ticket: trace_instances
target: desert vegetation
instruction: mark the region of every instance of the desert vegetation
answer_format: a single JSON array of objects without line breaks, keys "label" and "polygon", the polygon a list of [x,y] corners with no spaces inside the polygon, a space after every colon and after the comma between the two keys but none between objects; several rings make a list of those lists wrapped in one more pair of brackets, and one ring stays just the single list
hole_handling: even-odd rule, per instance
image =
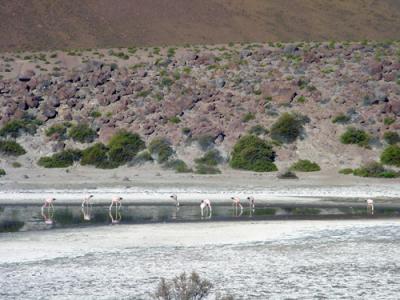
[{"label": "desert vegetation", "polygon": [[303,116],[299,114],[291,113],[283,113],[280,117],[273,125],[270,132],[272,138],[280,142],[285,143],[291,143],[295,141],[299,137],[303,131],[303,127],[306,122],[307,124],[308,118]]},{"label": "desert vegetation", "polygon": [[343,144],[355,144],[359,146],[364,147],[368,145],[370,138],[370,137],[364,130],[353,128],[355,127],[348,127],[346,131],[341,135],[340,139]]},{"label": "desert vegetation", "polygon": [[305,172],[311,172],[320,171],[321,169],[319,165],[317,163],[309,161],[310,160],[300,160],[298,161],[292,165],[290,169],[294,171]]},{"label": "desert vegetation", "polygon": [[72,149],[67,149],[69,150],[64,150],[58,153],[56,153],[50,156],[41,157],[38,162],[38,165],[47,168],[65,168],[71,166],[76,162],[80,160],[82,154],[81,151]]},{"label": "desert vegetation", "polygon": [[275,157],[275,153],[271,144],[264,140],[263,140],[256,136],[252,135],[247,135],[238,140],[238,141],[235,145],[231,154],[230,165],[233,168],[238,169],[249,170],[259,172],[266,172],[275,171],[278,169],[274,163]]},{"label": "desert vegetation", "polygon": [[397,166],[395,167],[400,167],[400,147],[396,145],[391,145],[384,149],[384,150],[381,155],[381,162],[386,165]]},{"label": "desert vegetation", "polygon": [[0,140],[0,153],[7,156],[20,156],[25,154],[26,152],[24,148],[14,140]]}]

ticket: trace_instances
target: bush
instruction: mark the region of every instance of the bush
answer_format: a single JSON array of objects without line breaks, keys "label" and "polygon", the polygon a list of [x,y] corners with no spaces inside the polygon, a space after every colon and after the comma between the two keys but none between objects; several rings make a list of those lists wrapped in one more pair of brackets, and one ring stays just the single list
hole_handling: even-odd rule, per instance
[{"label": "bush", "polygon": [[289,170],[287,170],[283,172],[278,174],[277,177],[277,178],[282,179],[298,179],[297,175],[293,172]]},{"label": "bush", "polygon": [[250,113],[245,114],[242,118],[243,123],[244,122],[248,122],[255,119],[255,115],[254,114],[249,112]]},{"label": "bush", "polygon": [[39,158],[38,165],[46,168],[65,168],[73,165],[74,162],[80,160],[82,154],[80,150],[76,150],[70,149],[69,150],[65,150],[55,154],[51,156],[43,157]]},{"label": "bush", "polygon": [[268,134],[269,132],[268,130],[261,125],[256,125],[252,127],[251,127],[249,131],[249,134],[257,135],[257,136],[265,134]]},{"label": "bush", "polygon": [[340,114],[338,115],[332,119],[333,124],[334,123],[338,123],[342,124],[346,123],[350,121],[350,117],[347,117],[349,116],[342,114]]},{"label": "bush", "polygon": [[377,162],[371,162],[359,168],[354,170],[353,173],[355,176],[366,177],[391,178],[398,177],[400,174],[392,170],[386,169],[383,166],[383,165]]},{"label": "bush", "polygon": [[346,131],[346,132],[341,135],[340,139],[343,144],[356,144],[360,146],[367,146],[369,142],[370,138],[368,134],[365,131],[357,129],[353,127],[348,127]]},{"label": "bush", "polygon": [[195,159],[195,163],[200,164],[204,164],[210,166],[215,166],[222,162],[223,158],[220,154],[220,152],[216,149],[212,150],[210,150],[205,153],[201,158]]},{"label": "bush", "polygon": [[196,166],[195,173],[198,174],[204,175],[207,174],[220,174],[221,172],[217,167],[209,165],[203,164],[197,164]]},{"label": "bush", "polygon": [[135,158],[130,162],[130,165],[141,165],[147,162],[149,162],[153,161],[153,159],[150,152],[149,153],[148,149],[137,154]]},{"label": "bush", "polygon": [[183,161],[179,159],[174,160],[170,161],[169,161],[165,163],[164,167],[166,168],[173,169],[178,173],[187,173],[192,171],[192,170],[188,168],[187,164]]},{"label": "bush", "polygon": [[121,130],[116,134],[112,137],[108,145],[109,151],[108,153],[110,161],[119,165],[126,163],[134,159],[138,152],[145,148],[145,144],[139,135],[135,133],[131,133],[124,130]]},{"label": "bush", "polygon": [[24,148],[19,144],[15,141],[11,140],[0,140],[0,153],[10,156],[20,156],[25,154],[26,152]]},{"label": "bush", "polygon": [[0,168],[0,177],[1,177],[6,175],[6,171],[4,169]]},{"label": "bush", "polygon": [[384,120],[384,125],[387,125],[388,126],[392,124],[396,121],[394,118],[390,117],[386,117]]},{"label": "bush", "polygon": [[181,120],[178,116],[174,116],[170,118],[169,121],[174,124],[177,124],[181,122]]},{"label": "bush", "polygon": [[149,149],[150,153],[156,157],[157,162],[161,164],[167,162],[170,157],[174,154],[174,151],[170,145],[169,141],[163,138],[156,138],[150,142],[148,149]]},{"label": "bush", "polygon": [[398,133],[396,132],[388,131],[386,132],[385,132],[383,137],[386,142],[391,145],[393,145],[399,142],[400,142],[400,137]]},{"label": "bush", "polygon": [[101,168],[106,169],[116,167],[118,166],[110,161],[108,155],[108,149],[104,144],[100,143],[96,143],[96,144],[90,147],[89,147],[82,151],[81,165],[91,165],[96,167],[97,168]]},{"label": "bush", "polygon": [[64,139],[66,138],[67,128],[71,125],[68,123],[65,123],[61,124],[55,124],[48,128],[45,133],[46,135],[46,136],[50,137],[56,134],[56,136],[57,134],[59,139]]},{"label": "bush", "polygon": [[173,279],[168,281],[163,278],[161,278],[160,282],[157,287],[152,297],[153,299],[188,300],[190,299],[203,300],[207,298],[213,286],[208,280],[202,279],[200,277],[196,272],[192,272],[191,276],[187,276],[186,273],[182,273],[181,275],[177,276]]},{"label": "bush", "polygon": [[204,135],[197,137],[197,141],[201,149],[201,150],[206,151],[210,149],[214,146],[214,140],[215,140],[213,136],[209,135]]},{"label": "bush", "polygon": [[320,168],[320,167],[317,163],[309,161],[310,160],[299,160],[299,161],[293,164],[290,169],[295,171],[304,172],[313,172],[322,170]]},{"label": "bush", "polygon": [[12,120],[6,123],[0,130],[0,136],[7,137],[17,138],[18,137],[23,133],[31,134],[31,135],[35,134],[38,126],[41,125],[41,122],[37,120],[33,117],[28,115],[25,115],[23,119],[18,119]]},{"label": "bush", "polygon": [[21,163],[17,162],[13,162],[12,165],[14,168],[20,168],[22,166]]},{"label": "bush", "polygon": [[74,140],[75,141],[77,141],[81,143],[88,143],[93,142],[96,137],[97,137],[97,133],[86,124],[79,124],[75,125],[72,125],[68,132],[68,136]]},{"label": "bush", "polygon": [[353,173],[353,169],[349,168],[346,168],[339,170],[340,175],[341,174],[348,175]]},{"label": "bush", "polygon": [[400,147],[396,145],[391,145],[384,149],[384,150],[382,153],[380,158],[382,163],[388,165],[392,165],[398,167],[400,167]]},{"label": "bush", "polygon": [[239,139],[239,140],[235,145],[231,154],[230,166],[233,168],[238,169],[250,170],[258,172],[265,172],[276,171],[277,169],[274,163],[275,157],[275,153],[271,145],[267,142],[253,135],[248,135]]},{"label": "bush", "polygon": [[297,114],[284,113],[273,125],[271,129],[271,137],[274,139],[283,143],[290,143],[295,141],[299,137],[303,130],[303,126],[308,120],[308,118],[302,116]]}]

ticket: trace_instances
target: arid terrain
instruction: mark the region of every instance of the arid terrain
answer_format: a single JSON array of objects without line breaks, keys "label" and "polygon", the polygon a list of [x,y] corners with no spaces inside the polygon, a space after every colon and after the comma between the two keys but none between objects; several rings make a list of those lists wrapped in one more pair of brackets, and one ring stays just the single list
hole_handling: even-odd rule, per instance
[{"label": "arid terrain", "polygon": [[1,0],[0,18],[2,23],[0,27],[0,51],[37,50],[83,48],[100,48],[196,44],[216,44],[232,42],[299,41],[358,40],[371,39],[376,40],[400,39],[400,3],[396,0],[354,0],[350,1],[334,0],[207,0],[176,0],[172,1],[154,0],[71,0],[67,1],[57,0]]},{"label": "arid terrain", "polygon": [[[379,160],[379,156],[386,144],[382,135],[387,131],[398,131],[400,127],[399,43],[371,43],[344,43],[236,44],[213,46],[193,46],[177,48],[129,48],[64,52],[60,51],[29,53],[5,53],[0,58],[0,105],[0,125],[28,114],[43,122],[34,135],[23,135],[17,139],[29,153],[17,159],[26,167],[36,167],[38,158],[70,147],[85,148],[88,144],[61,139],[57,136],[46,136],[46,130],[52,125],[67,122],[89,124],[97,133],[96,141],[107,143],[112,135],[120,129],[138,133],[147,143],[157,137],[166,138],[172,145],[178,157],[190,165],[203,153],[196,141],[199,137],[208,136],[226,159],[238,138],[260,125],[265,129],[260,136],[270,140],[268,131],[283,112],[297,112],[309,119],[302,136],[294,142],[274,145],[277,156],[276,163],[280,169],[299,159],[307,159],[317,162],[323,170],[355,167],[372,160]],[[350,126],[363,129],[371,136],[369,147],[341,144],[340,135]],[[1,164],[11,164],[15,159],[5,157]],[[344,122],[333,122],[337,116],[346,116]]]}]

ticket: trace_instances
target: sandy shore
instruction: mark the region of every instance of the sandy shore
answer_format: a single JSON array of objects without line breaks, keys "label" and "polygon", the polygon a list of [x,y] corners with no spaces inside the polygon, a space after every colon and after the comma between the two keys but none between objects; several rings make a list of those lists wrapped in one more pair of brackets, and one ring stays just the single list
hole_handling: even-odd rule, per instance
[{"label": "sandy shore", "polygon": [[33,168],[19,168],[9,169],[8,175],[0,179],[0,203],[7,204],[13,204],[22,203],[26,204],[41,203],[44,197],[52,195],[65,203],[81,203],[83,193],[93,193],[98,203],[108,202],[112,195],[118,194],[124,197],[126,203],[146,204],[144,203],[165,204],[172,192],[178,194],[181,203],[197,203],[200,199],[209,198],[219,204],[230,203],[229,198],[234,195],[241,197],[249,195],[254,195],[259,203],[265,202],[272,203],[309,203],[319,201],[363,201],[368,197],[397,203],[400,198],[400,179],[369,179],[337,174],[337,170],[313,173],[298,173],[299,180],[281,180],[276,178],[276,173],[258,173],[238,171],[228,169],[223,170],[223,174],[215,175],[178,174],[155,167],[138,167],[133,168],[123,167],[113,170],[100,170],[92,168],[76,166],[65,170]]},{"label": "sandy shore", "polygon": [[168,246],[181,247],[190,247],[214,245],[248,243],[278,239],[289,239],[307,235],[312,235],[314,231],[333,228],[340,229],[357,226],[362,227],[374,226],[382,224],[389,224],[400,225],[400,220],[352,220],[330,221],[295,221],[235,222],[221,222],[178,224],[153,224],[109,226],[86,228],[64,229],[41,232],[40,236],[33,232],[13,233],[0,235],[0,263],[8,263],[39,260],[67,256],[81,256],[91,252],[105,252],[120,249],[136,247],[143,248]]}]

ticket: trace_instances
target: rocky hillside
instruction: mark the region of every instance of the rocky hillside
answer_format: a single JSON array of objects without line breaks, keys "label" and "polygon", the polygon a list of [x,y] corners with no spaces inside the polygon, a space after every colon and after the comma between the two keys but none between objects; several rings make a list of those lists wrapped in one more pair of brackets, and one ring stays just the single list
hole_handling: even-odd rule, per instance
[{"label": "rocky hillside", "polygon": [[18,49],[37,50],[131,46],[202,44],[237,42],[248,42],[318,40],[362,40],[366,39],[383,40],[400,38],[400,2],[396,0],[353,0],[349,1],[337,0],[217,0],[112,0],[9,0],[1,2],[0,51],[10,51]]},{"label": "rocky hillside", "polygon": [[[99,134],[97,140],[106,143],[119,128],[140,134],[147,143],[157,137],[165,137],[171,142],[179,157],[190,164],[202,153],[195,141],[200,137],[210,136],[216,147],[227,157],[238,138],[262,125],[261,136],[270,140],[268,131],[283,112],[297,112],[309,118],[301,138],[292,143],[275,146],[278,167],[285,166],[300,158],[316,161],[323,168],[335,168],[357,166],[364,162],[377,159],[384,146],[383,135],[386,131],[398,132],[400,128],[400,43],[370,43],[347,43],[235,44],[215,46],[194,46],[183,48],[137,48],[75,52],[53,52],[4,54],[0,63],[0,126],[28,114],[43,122],[34,136],[24,135],[17,139],[27,150],[27,161],[35,165],[38,158],[68,147],[82,147],[86,146],[69,140],[63,141],[45,135],[46,129],[55,124],[66,122],[87,124]],[[364,129],[372,137],[368,147],[341,144],[340,136],[348,126]]]}]

